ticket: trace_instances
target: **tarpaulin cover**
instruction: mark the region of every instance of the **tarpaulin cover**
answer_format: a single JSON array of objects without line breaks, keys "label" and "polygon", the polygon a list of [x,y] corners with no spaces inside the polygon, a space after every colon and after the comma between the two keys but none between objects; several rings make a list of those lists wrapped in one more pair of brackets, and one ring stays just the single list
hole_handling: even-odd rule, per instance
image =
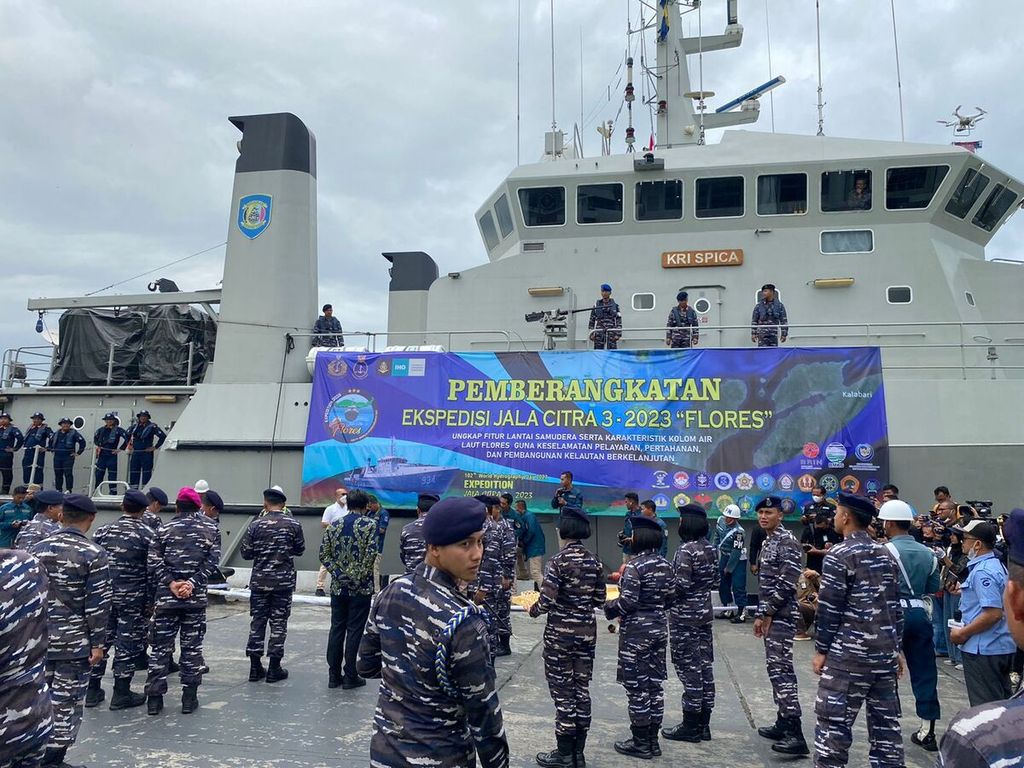
[{"label": "tarpaulin cover", "polygon": [[201,381],[207,365],[212,358],[216,329],[212,319],[208,314],[194,307],[185,306],[185,313],[179,305],[168,305],[150,307],[146,321],[139,380],[144,384],[182,384],[189,381],[187,374],[189,353],[189,343],[193,342],[191,383]]}]

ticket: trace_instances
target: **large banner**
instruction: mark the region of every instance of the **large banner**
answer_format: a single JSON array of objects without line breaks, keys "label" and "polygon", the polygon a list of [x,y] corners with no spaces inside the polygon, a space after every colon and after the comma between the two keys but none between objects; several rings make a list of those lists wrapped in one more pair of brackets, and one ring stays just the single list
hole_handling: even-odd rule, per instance
[{"label": "large banner", "polygon": [[868,494],[887,482],[887,434],[880,352],[876,347],[759,349],[360,354],[321,352],[317,356],[304,458],[302,503],[308,505],[329,504],[338,485],[374,492],[385,506],[413,508],[420,491],[442,496],[510,493],[536,511],[548,510],[562,472],[569,470],[590,514],[622,514],[623,494],[633,490],[671,516],[676,506],[696,500],[716,515],[729,503],[737,503],[747,516],[761,497],[771,492],[782,497],[790,514],[807,500],[818,483],[832,496],[839,489]]}]

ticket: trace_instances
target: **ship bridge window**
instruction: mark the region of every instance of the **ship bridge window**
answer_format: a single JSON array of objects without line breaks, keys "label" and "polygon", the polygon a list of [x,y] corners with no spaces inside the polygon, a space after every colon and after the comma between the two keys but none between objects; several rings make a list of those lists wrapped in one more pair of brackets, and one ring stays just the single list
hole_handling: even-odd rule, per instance
[{"label": "ship bridge window", "polygon": [[805,214],[807,210],[807,175],[803,173],[791,173],[787,174],[762,175],[757,177],[757,215],[796,215]]},{"label": "ship bridge window", "polygon": [[822,231],[820,237],[820,249],[822,254],[857,253],[869,253],[873,251],[873,232],[869,230],[840,230],[836,231]]},{"label": "ship bridge window", "polygon": [[507,195],[503,194],[497,199],[494,209],[502,239],[506,237],[514,230],[513,221]]},{"label": "ship bridge window", "polygon": [[945,207],[945,211],[960,218],[964,218],[990,182],[990,178],[973,168],[968,168],[965,172],[951,197]]},{"label": "ship bridge window", "polygon": [[519,189],[518,194],[522,210],[524,223],[528,227],[551,226],[560,226],[565,224],[565,187],[538,187],[532,188]]},{"label": "ship bridge window", "polygon": [[599,184],[579,185],[577,189],[577,224],[596,224],[619,223],[623,222],[623,183],[605,183]]},{"label": "ship bridge window", "polygon": [[893,210],[925,209],[929,206],[935,194],[948,172],[949,166],[919,166],[917,167],[900,167],[888,169],[886,175],[886,209]]},{"label": "ship bridge window", "polygon": [[888,304],[908,304],[912,302],[913,295],[911,286],[888,286],[886,292],[886,296]]},{"label": "ship bridge window", "polygon": [[974,225],[991,232],[1016,199],[1016,193],[998,183],[972,219]]},{"label": "ship bridge window", "polygon": [[495,226],[494,219],[490,211],[486,211],[480,218],[478,222],[488,250],[494,249],[500,242]]},{"label": "ship bridge window", "polygon": [[637,221],[676,220],[681,219],[683,215],[682,202],[683,189],[681,180],[666,180],[639,182],[635,184],[635,216]]},{"label": "ship bridge window", "polygon": [[740,217],[744,215],[744,178],[740,176],[697,179],[695,186],[695,217],[700,218],[715,218]]},{"label": "ship bridge window", "polygon": [[872,210],[872,174],[869,169],[830,171],[821,174],[821,212],[839,212]]},{"label": "ship bridge window", "polygon": [[634,293],[632,296],[632,308],[636,311],[652,311],[655,307],[655,295],[652,293]]}]

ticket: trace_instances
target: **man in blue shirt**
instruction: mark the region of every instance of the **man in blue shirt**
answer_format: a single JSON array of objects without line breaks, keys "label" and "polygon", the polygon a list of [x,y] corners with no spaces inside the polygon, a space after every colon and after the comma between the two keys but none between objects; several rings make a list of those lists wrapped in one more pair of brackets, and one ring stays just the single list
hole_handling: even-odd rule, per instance
[{"label": "man in blue shirt", "polygon": [[535,515],[527,509],[526,501],[522,499],[515,502],[514,509],[508,505],[512,502],[512,495],[505,493],[500,497],[502,504],[502,513],[511,521],[518,540],[524,571],[535,584],[535,589],[539,591],[543,578],[543,559],[546,552],[546,537]]},{"label": "man in blue shirt", "polygon": [[950,640],[961,647],[969,702],[972,707],[1007,698],[1012,695],[1009,678],[1016,649],[1003,608],[1003,594],[1007,579],[1007,570],[993,552],[998,537],[995,524],[981,520],[972,520],[962,528],[956,529],[963,537],[964,549],[969,558],[967,579],[960,585],[961,602],[960,607],[964,626],[951,629]]},{"label": "man in blue shirt", "polygon": [[12,501],[0,506],[0,549],[7,549],[12,548],[14,540],[22,526],[26,525],[33,516],[32,508],[26,500],[27,486],[18,486],[13,489]]},{"label": "man in blue shirt", "polygon": [[624,527],[618,536],[619,544],[623,554],[622,562],[624,564],[629,561],[632,555],[630,546],[631,542],[632,524],[630,520],[632,516],[641,514],[639,496],[634,492],[628,492],[624,494],[624,501],[626,510]]},{"label": "man in blue shirt", "polygon": [[[653,500],[648,499],[641,503],[640,508],[640,515],[653,519],[662,531],[663,537],[660,553],[662,557],[667,557],[668,547],[668,534],[667,525],[664,520],[657,516],[657,506]],[[633,524],[633,520],[635,516],[630,516],[626,520],[622,534],[625,544],[624,549],[632,544]]]}]

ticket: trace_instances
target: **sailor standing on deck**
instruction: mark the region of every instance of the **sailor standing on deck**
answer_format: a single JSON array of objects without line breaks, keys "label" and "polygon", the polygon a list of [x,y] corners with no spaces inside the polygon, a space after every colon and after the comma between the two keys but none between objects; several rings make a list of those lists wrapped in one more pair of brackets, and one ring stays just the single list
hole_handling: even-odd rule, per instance
[{"label": "sailor standing on deck", "polygon": [[322,306],[323,315],[316,320],[313,329],[314,336],[312,342],[312,347],[344,347],[343,327],[339,319],[333,316],[333,308],[331,304],[326,304]]},{"label": "sailor standing on deck", "polygon": [[590,331],[589,338],[593,342],[595,350],[602,349],[617,350],[617,343],[621,336],[621,313],[618,305],[611,297],[611,286],[603,283],[600,288],[601,294],[590,314],[588,326]]},{"label": "sailor standing on deck", "polygon": [[427,546],[426,560],[413,571],[391,582],[375,600],[359,650],[358,672],[365,677],[381,678],[380,693],[374,719],[374,731],[370,745],[370,763],[378,768],[404,768],[410,765],[429,765],[433,768],[463,768],[479,764],[484,768],[506,768],[510,759],[488,646],[487,631],[478,607],[464,597],[459,584],[476,580],[482,557],[482,531],[486,517],[485,506],[473,499],[454,496],[434,505],[424,518],[423,533]]},{"label": "sailor standing on deck", "polygon": [[72,492],[74,488],[74,462],[76,457],[80,456],[84,453],[86,446],[85,438],[72,426],[72,419],[63,416],[59,421],[59,430],[52,434],[48,448],[54,455],[53,461],[55,477],[55,487],[59,492],[63,492],[66,484],[67,492]]},{"label": "sailor standing on deck", "polygon": [[127,431],[128,439],[127,450],[131,455],[129,465],[129,479],[131,488],[139,488],[148,484],[152,474],[154,462],[154,454],[163,444],[167,436],[159,426],[151,422],[149,410],[141,410],[136,415],[137,422]]},{"label": "sailor standing on deck", "polygon": [[127,432],[117,424],[117,418],[116,413],[110,412],[104,415],[104,426],[96,430],[93,440],[95,451],[94,488],[98,489],[106,476],[106,480],[112,484],[117,481],[118,473],[118,454],[127,447],[128,437]]},{"label": "sailor standing on deck", "polygon": [[769,283],[762,286],[762,300],[757,303],[753,309],[751,325],[751,341],[757,343],[758,347],[778,347],[780,340],[784,343],[787,339],[789,330],[786,310],[782,302],[777,300],[776,289],[773,284]]},{"label": "sailor standing on deck", "polygon": [[405,573],[408,574],[415,570],[418,565],[424,561],[426,554],[426,543],[423,536],[423,523],[425,516],[434,505],[441,500],[436,494],[419,494],[417,504],[417,519],[403,526],[400,536],[400,557],[405,569]]},{"label": "sailor standing on deck", "polygon": [[36,412],[31,415],[32,426],[25,432],[23,444],[24,453],[22,458],[23,482],[27,484],[33,483],[43,486],[45,458],[45,452],[54,431],[45,423],[44,413]]},{"label": "sailor standing on deck", "polygon": [[697,345],[699,338],[699,322],[695,310],[688,305],[688,292],[680,291],[677,295],[677,306],[670,311],[667,321],[666,343],[672,348],[689,348]]},{"label": "sailor standing on deck", "polygon": [[24,438],[19,428],[11,424],[11,416],[5,412],[0,412],[0,495],[5,495],[9,493],[13,480],[13,462],[14,454],[23,446]]}]

